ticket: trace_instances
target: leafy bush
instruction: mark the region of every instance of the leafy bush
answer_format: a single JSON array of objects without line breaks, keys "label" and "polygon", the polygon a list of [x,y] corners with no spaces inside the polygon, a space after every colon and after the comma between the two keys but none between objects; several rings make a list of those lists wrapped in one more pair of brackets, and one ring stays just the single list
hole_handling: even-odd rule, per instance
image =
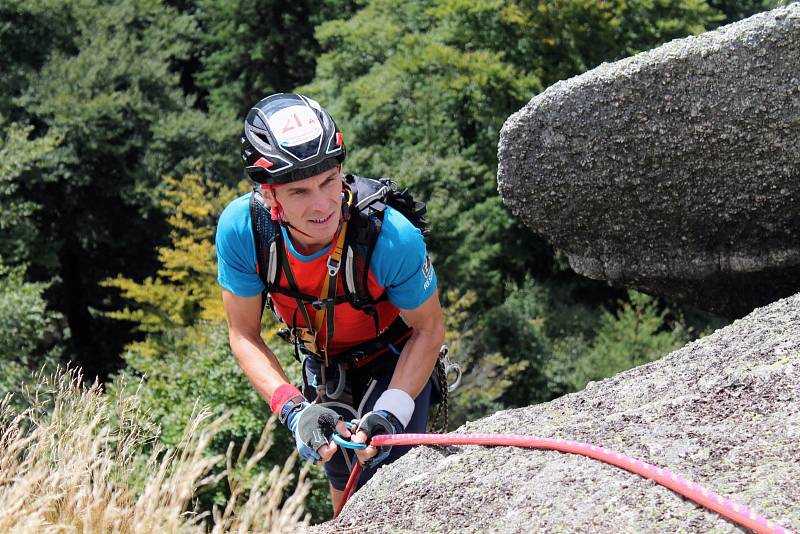
[{"label": "leafy bush", "polygon": [[41,206],[33,201],[24,198],[21,194],[29,173],[42,164],[42,160],[54,150],[59,140],[57,136],[52,133],[44,137],[32,138],[33,126],[24,126],[19,123],[7,123],[0,107],[0,256],[7,264],[16,264],[27,261],[31,258],[33,244],[38,236],[32,217]]},{"label": "leafy bush", "polygon": [[[24,278],[24,271],[23,267],[13,268],[4,267],[0,262],[0,399],[8,392],[21,392],[26,384],[30,383],[32,371],[43,366],[52,366],[58,359],[59,353],[58,349],[44,347],[44,338],[56,333],[56,322],[58,315],[48,310],[43,294],[49,285],[44,283],[25,283]],[[16,402],[22,401],[17,395]]]},{"label": "leafy bush", "polygon": [[[461,385],[448,397],[448,430],[457,427],[469,420],[473,420],[503,408],[501,398],[508,388],[514,383],[515,379],[529,365],[524,361],[513,363],[499,353],[478,353],[470,349],[470,342],[473,335],[472,326],[475,322],[470,311],[477,296],[472,292],[461,295],[455,290],[451,290],[445,297],[450,304],[445,310],[446,334],[445,341],[449,348],[451,359],[461,364],[463,375]],[[438,415],[434,408],[433,416]],[[439,420],[432,423],[438,424]]]}]

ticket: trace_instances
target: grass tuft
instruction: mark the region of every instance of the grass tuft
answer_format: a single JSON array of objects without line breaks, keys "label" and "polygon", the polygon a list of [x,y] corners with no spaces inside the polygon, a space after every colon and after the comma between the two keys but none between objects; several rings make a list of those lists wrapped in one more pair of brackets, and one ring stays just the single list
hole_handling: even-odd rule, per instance
[{"label": "grass tuft", "polygon": [[[292,456],[283,467],[277,466],[267,473],[258,471],[258,463],[269,450],[276,423],[274,417],[268,421],[256,445],[245,444],[234,458],[232,444],[225,455],[213,455],[207,452],[225,417],[211,420],[208,409],[196,409],[177,448],[166,448],[158,444],[156,430],[142,413],[135,393],[111,404],[98,383],[86,387],[80,372],[74,369],[37,377],[35,388],[26,392],[28,409],[16,410],[9,395],[0,400],[0,503],[0,533],[82,533],[99,532],[122,533],[207,533],[296,531],[310,522],[303,503],[311,488],[303,469],[291,495],[284,497],[294,481],[293,469],[298,457]],[[198,513],[195,506],[198,493],[226,479],[231,492],[227,504],[208,513]],[[223,464],[227,468],[214,476],[213,467]]]}]

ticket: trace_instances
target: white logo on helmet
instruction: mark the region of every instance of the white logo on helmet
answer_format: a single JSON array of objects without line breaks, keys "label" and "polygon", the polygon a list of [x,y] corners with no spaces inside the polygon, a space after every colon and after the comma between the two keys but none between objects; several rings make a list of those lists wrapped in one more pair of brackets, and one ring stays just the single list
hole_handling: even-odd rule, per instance
[{"label": "white logo on helmet", "polygon": [[293,147],[321,137],[323,133],[323,129],[316,115],[311,108],[301,105],[296,105],[284,108],[271,115],[268,121],[268,125],[279,144],[283,147]]}]

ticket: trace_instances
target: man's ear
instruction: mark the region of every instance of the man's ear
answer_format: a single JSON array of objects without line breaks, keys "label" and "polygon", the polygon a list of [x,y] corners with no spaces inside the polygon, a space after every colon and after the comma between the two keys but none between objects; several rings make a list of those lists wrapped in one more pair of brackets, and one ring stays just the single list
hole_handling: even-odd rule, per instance
[{"label": "man's ear", "polygon": [[269,208],[272,208],[274,203],[273,188],[261,188],[262,197]]}]

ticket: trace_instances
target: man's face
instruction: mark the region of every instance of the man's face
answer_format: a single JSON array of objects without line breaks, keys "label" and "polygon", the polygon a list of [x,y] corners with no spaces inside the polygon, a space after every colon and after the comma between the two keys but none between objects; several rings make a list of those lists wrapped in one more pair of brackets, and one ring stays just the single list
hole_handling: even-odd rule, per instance
[{"label": "man's face", "polygon": [[[306,254],[316,252],[331,242],[339,226],[341,211],[341,194],[342,190],[341,165],[309,178],[275,188],[275,195],[283,208],[284,218],[294,227],[309,235],[305,235],[289,230],[295,244],[300,246],[300,252]],[[269,202],[272,195],[265,195]]]}]

